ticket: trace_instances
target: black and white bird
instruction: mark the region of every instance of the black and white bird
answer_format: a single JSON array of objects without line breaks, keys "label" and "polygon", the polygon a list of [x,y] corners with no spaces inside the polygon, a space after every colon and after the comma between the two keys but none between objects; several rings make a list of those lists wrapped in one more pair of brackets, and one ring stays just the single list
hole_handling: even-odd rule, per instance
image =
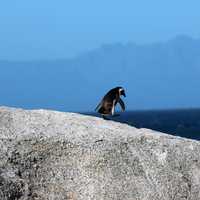
[{"label": "black and white bird", "polygon": [[103,98],[99,104],[97,106],[95,110],[96,111],[102,115],[105,120],[107,118],[104,116],[108,116],[110,115],[114,116],[115,111],[115,107],[117,103],[119,103],[122,111],[125,111],[125,105],[121,98],[120,97],[122,94],[125,98],[126,96],[125,91],[123,87],[116,87],[108,91],[108,92]]}]

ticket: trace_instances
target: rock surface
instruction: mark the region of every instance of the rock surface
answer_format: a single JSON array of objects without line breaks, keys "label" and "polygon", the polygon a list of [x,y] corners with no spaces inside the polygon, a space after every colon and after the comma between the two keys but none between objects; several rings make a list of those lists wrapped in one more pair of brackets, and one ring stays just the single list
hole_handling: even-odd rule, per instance
[{"label": "rock surface", "polygon": [[38,200],[42,199],[57,200],[200,200],[200,142],[172,136],[146,129],[139,129],[115,122],[73,113],[63,113],[54,111],[40,110],[29,111],[25,110],[2,107],[0,109],[0,200],[12,200],[17,199],[24,200],[31,199]]}]

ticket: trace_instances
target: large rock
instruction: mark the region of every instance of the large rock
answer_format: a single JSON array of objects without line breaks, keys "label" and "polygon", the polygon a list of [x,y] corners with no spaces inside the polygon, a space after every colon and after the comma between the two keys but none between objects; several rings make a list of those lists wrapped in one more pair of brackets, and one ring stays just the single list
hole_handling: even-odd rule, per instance
[{"label": "large rock", "polygon": [[73,200],[200,200],[200,142],[168,135],[145,129],[137,129],[124,124],[83,115],[71,113],[65,113],[43,110],[39,110],[29,111],[2,107],[0,110],[0,200],[12,200],[17,199],[24,200],[28,199]]}]

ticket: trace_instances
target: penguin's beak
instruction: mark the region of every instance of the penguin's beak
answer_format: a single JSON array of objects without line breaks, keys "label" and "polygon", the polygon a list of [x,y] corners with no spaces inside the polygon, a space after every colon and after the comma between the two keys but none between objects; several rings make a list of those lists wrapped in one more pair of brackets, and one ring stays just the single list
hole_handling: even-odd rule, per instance
[{"label": "penguin's beak", "polygon": [[122,92],[121,90],[121,96],[122,94],[125,98],[126,96],[124,89]]}]

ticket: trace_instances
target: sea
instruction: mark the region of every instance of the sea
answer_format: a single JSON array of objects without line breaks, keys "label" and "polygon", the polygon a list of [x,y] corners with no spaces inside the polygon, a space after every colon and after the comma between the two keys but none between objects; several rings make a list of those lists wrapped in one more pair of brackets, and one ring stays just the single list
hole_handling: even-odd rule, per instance
[{"label": "sea", "polygon": [[[110,117],[109,118],[110,120],[117,121],[123,123],[125,123],[138,128],[146,128],[166,133],[173,135],[191,139],[200,140],[200,108],[198,109],[180,109],[162,110],[158,110],[136,111],[127,111],[122,113],[118,113],[116,114],[120,116]],[[102,117],[97,113],[85,113],[83,114],[88,114],[93,116]]]}]

